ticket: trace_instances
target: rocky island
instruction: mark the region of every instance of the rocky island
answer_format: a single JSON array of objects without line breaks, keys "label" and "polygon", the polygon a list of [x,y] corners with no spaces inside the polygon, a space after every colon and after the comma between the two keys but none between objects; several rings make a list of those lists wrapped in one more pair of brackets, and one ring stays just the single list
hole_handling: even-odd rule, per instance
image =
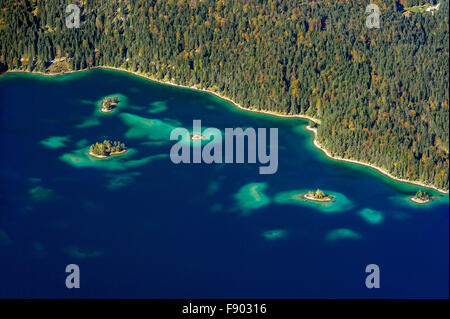
[{"label": "rocky island", "polygon": [[310,191],[306,194],[302,195],[302,197],[306,200],[322,202],[334,201],[334,197],[327,195],[319,189],[317,189],[316,192]]},{"label": "rocky island", "polygon": [[200,134],[195,133],[191,133],[193,134],[190,134],[190,139],[193,140],[205,140],[206,138],[206,137]]},{"label": "rocky island", "polygon": [[101,103],[101,105],[100,112],[107,113],[109,113],[113,111],[116,105],[117,106],[119,102],[119,97],[115,96],[116,97],[105,97]]},{"label": "rocky island", "polygon": [[121,142],[117,141],[112,142],[108,140],[106,140],[101,143],[96,143],[91,145],[89,149],[89,155],[93,156],[94,157],[104,159],[104,158],[108,158],[110,156],[124,154],[127,150],[125,144]]}]

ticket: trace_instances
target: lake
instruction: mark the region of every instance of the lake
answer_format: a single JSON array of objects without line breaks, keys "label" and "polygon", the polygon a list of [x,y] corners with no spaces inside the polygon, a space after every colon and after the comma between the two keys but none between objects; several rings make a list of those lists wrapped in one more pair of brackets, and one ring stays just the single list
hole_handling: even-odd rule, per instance
[{"label": "lake", "polygon": [[[313,134],[305,129],[307,120],[280,118],[239,110],[227,102],[207,93],[160,84],[124,72],[97,69],[89,71],[53,77],[10,72],[0,78],[0,298],[7,298],[285,298],[449,298],[449,197],[433,191],[428,191],[439,198],[426,205],[413,204],[408,200],[420,187],[393,181],[372,169],[329,159],[312,145]],[[191,128],[194,119],[202,120],[202,127],[231,128],[278,128],[278,172],[271,175],[259,175],[258,164],[173,164],[168,156],[174,141],[168,140],[171,129],[178,127]],[[123,141],[129,146],[126,154],[102,160],[87,156],[89,145],[106,139]],[[336,197],[332,203],[307,202],[298,198],[299,194],[319,188]],[[66,289],[67,264],[77,264],[80,269],[80,289]],[[365,284],[368,264],[377,264],[380,270],[380,289],[368,289]],[[97,111],[104,96],[118,96],[120,101],[114,112],[106,114]]]}]

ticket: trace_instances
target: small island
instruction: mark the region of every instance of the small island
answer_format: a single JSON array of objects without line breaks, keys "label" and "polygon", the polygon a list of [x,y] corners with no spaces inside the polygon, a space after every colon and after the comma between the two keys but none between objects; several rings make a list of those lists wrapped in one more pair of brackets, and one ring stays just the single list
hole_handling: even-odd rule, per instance
[{"label": "small island", "polygon": [[115,106],[117,106],[119,102],[119,97],[115,96],[116,97],[105,97],[101,103],[101,105],[100,112],[107,113],[111,112],[114,110]]},{"label": "small island", "polygon": [[302,195],[305,200],[317,201],[322,202],[334,201],[334,197],[327,195],[319,189],[317,189],[316,192],[310,191],[306,194]]},{"label": "small island", "polygon": [[418,204],[424,204],[429,202],[433,199],[432,198],[426,191],[418,190],[414,197],[410,198],[411,201]]},{"label": "small island", "polygon": [[191,133],[193,134],[190,134],[190,139],[193,140],[205,140],[206,138],[206,137],[200,134],[195,133]]},{"label": "small island", "polygon": [[112,142],[108,140],[106,140],[101,143],[96,143],[91,145],[89,149],[89,155],[93,156],[94,157],[104,159],[104,158],[108,158],[110,156],[124,154],[127,150],[125,144],[121,142],[117,141]]}]

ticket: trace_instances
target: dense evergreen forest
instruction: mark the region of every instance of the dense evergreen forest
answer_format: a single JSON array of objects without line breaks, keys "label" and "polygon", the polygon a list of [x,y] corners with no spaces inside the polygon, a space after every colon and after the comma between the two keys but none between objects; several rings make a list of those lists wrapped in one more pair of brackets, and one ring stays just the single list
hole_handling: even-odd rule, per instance
[{"label": "dense evergreen forest", "polygon": [[[433,1],[409,0],[371,1],[379,5],[381,12],[381,27],[369,29],[365,25],[367,14],[364,10],[370,1],[354,0],[122,0],[117,1],[107,0],[62,1],[58,0],[0,0],[0,71],[16,69],[47,72],[70,69],[77,70],[97,66],[112,66],[145,73],[154,78],[213,90],[227,96],[246,107],[290,114],[306,114],[321,120],[317,138],[332,154],[369,162],[385,169],[398,177],[425,182],[442,189],[449,189],[449,104],[448,85],[449,59],[448,0],[440,0],[440,7],[436,14],[405,12],[404,8]],[[81,9],[81,28],[66,28],[66,5],[75,2]]]}]

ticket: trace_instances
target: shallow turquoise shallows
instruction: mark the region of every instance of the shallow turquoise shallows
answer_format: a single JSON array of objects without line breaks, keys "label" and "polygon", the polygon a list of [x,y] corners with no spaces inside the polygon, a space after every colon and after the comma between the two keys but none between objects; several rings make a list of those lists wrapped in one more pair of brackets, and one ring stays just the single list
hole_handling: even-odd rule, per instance
[{"label": "shallow turquoise shallows", "polygon": [[[410,298],[449,297],[449,196],[429,191],[436,198],[431,204],[417,205],[408,200],[420,187],[393,181],[372,169],[329,159],[312,145],[313,134],[305,130],[306,120],[279,118],[242,111],[210,94],[155,83],[127,73],[98,69],[74,74],[52,77],[13,73],[0,76],[0,297],[221,298]],[[259,175],[258,164],[172,164],[168,153],[174,142],[169,140],[170,132],[177,127],[185,127],[191,132],[194,119],[201,120],[203,128],[215,127],[222,131],[234,127],[279,128],[279,166],[276,175]],[[106,139],[123,141],[129,147],[126,154],[102,160],[87,156],[89,145]],[[69,264],[80,265],[80,289],[67,289],[65,268]],[[321,203],[303,201],[301,194],[318,188],[334,197],[334,201]],[[366,289],[366,267],[376,263],[380,270],[380,289]],[[114,112],[106,114],[97,112],[104,96],[118,96],[120,101]]]}]

